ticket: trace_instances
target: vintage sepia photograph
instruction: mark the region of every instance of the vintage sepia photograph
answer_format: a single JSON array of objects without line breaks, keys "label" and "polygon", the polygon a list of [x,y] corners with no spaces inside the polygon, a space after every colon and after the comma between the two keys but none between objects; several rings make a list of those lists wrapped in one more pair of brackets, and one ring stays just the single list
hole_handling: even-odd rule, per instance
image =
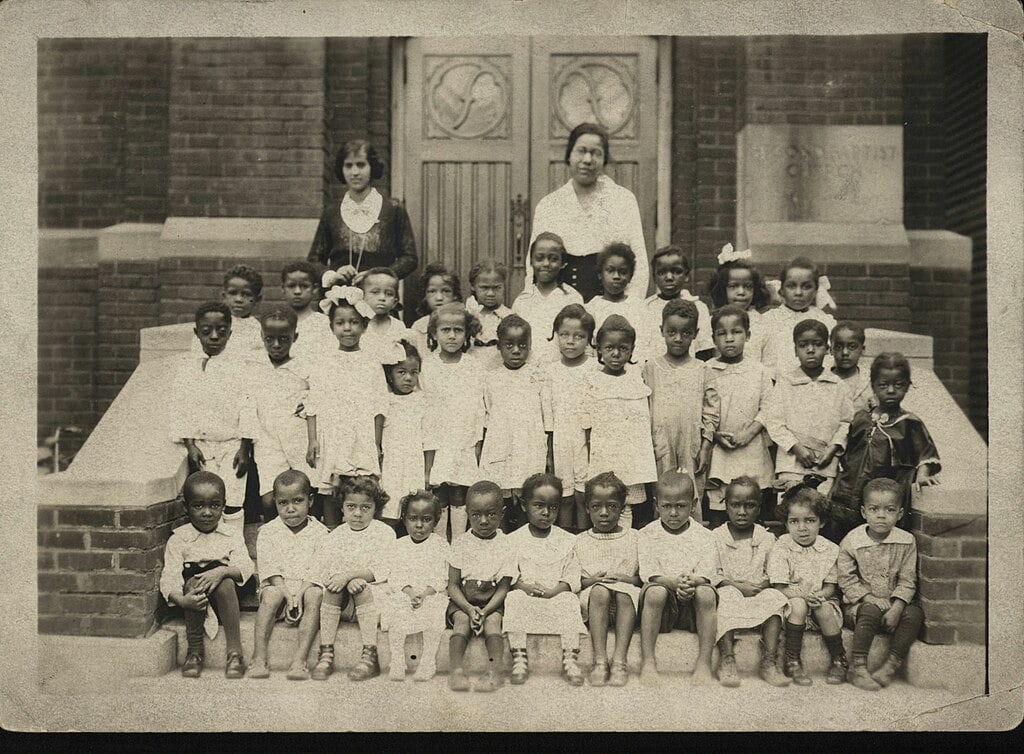
[{"label": "vintage sepia photograph", "polygon": [[[1020,260],[1019,201],[1009,223],[1015,246],[989,246],[993,219],[1021,189],[996,190],[991,166],[1008,138],[1020,168],[1020,112],[993,121],[993,59],[1013,62],[998,75],[1020,82],[1020,13],[1005,9],[1011,30],[946,17],[924,30],[882,20],[840,27],[733,22],[686,28],[664,3],[600,3],[601,18],[583,31],[580,6],[512,0],[491,4],[507,25],[458,17],[459,3],[363,4],[264,7],[288,23],[168,22],[146,32],[108,7],[113,30],[31,34],[29,138],[34,142],[35,227],[29,239],[35,384],[22,387],[25,431],[35,430],[34,508],[22,539],[37,542],[22,582],[33,649],[21,658],[35,693],[55,703],[25,719],[6,711],[3,725],[17,730],[626,731],[926,730],[1011,728],[1021,717],[1019,693],[1002,714],[970,711],[1020,681],[1019,596],[1010,582],[993,580],[995,550],[1020,578],[1019,431],[999,414],[1020,416],[1020,353],[1006,360],[989,346],[1020,334]],[[400,7],[425,14],[446,6],[456,23],[395,28]],[[799,3],[736,3],[738,10],[775,5],[791,19]],[[1012,658],[993,676],[994,651]],[[240,3],[208,3],[230,15]]]}]

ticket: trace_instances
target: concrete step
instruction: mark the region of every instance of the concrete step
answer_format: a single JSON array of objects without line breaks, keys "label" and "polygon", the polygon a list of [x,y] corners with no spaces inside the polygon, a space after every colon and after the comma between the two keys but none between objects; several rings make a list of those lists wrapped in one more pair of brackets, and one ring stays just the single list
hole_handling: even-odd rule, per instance
[{"label": "concrete step", "polygon": [[[970,693],[984,693],[984,649],[970,645],[934,646],[916,642],[912,648],[900,676],[913,686],[921,688],[942,688]],[[696,635],[677,630],[659,637],[656,650],[657,663],[660,671],[670,673],[690,673],[696,661],[699,642]],[[558,675],[561,671],[561,646],[559,637],[552,635],[532,635],[527,638],[531,674]],[[297,628],[277,623],[272,634],[269,650],[269,663],[272,671],[283,671],[288,667],[297,637]],[[335,642],[335,669],[345,671],[358,660],[362,648],[358,628],[353,624],[341,624]],[[739,631],[736,646],[736,661],[741,676],[756,678],[759,661],[759,634]],[[828,654],[820,634],[808,632],[804,638],[802,657],[806,670],[812,677],[823,676],[828,668]],[[205,640],[206,666],[212,669],[222,669],[225,663],[226,645],[222,629],[215,640]],[[466,656],[467,673],[482,673],[488,663],[483,641],[470,641]],[[243,648],[247,662],[252,653],[255,618],[254,614],[243,614],[241,622]],[[178,634],[176,656],[179,667],[184,661],[186,652],[184,623],[172,620],[163,627]],[[887,654],[889,638],[880,635],[874,642],[869,657],[869,667],[882,663]],[[422,650],[422,639],[418,635],[406,639],[407,667],[415,669]],[[437,656],[438,672],[447,673],[449,668],[448,645],[449,631],[444,631]],[[641,659],[639,635],[634,633],[627,657],[631,670],[638,673]],[[389,668],[391,660],[386,632],[378,632],[378,649],[382,670]],[[588,669],[593,663],[589,637],[581,636],[580,664]],[[843,636],[848,654],[852,647],[852,632],[844,630]],[[315,643],[309,657],[310,666],[316,661],[317,647]],[[511,669],[511,660],[506,643],[505,668]],[[611,657],[614,639],[609,635],[608,653]],[[717,649],[713,662],[717,664]]]}]

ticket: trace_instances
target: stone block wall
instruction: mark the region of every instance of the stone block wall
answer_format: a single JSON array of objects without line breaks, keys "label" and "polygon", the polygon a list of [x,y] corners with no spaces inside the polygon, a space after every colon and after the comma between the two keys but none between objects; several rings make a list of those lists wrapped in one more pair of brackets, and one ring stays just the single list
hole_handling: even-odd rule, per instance
[{"label": "stone block wall", "polygon": [[164,547],[172,529],[184,522],[184,509],[179,499],[138,508],[60,506],[38,505],[38,625],[40,633],[101,636],[144,637],[159,624],[166,608],[158,590]]},{"label": "stone block wall", "polygon": [[986,642],[987,598],[987,516],[971,514],[946,515],[914,510],[912,530],[917,540],[919,556],[919,594],[925,615],[924,641],[931,644],[973,643],[982,644]]}]

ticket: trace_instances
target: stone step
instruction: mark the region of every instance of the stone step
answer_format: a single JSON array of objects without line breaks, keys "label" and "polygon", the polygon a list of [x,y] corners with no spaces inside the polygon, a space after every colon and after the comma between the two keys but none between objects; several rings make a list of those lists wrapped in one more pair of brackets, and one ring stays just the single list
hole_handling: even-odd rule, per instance
[{"label": "stone step", "polygon": [[[967,645],[933,646],[916,641],[899,676],[919,688],[942,688],[982,694],[984,679],[984,648]],[[659,636],[656,651],[657,665],[662,672],[685,673],[692,671],[698,652],[697,635],[676,630]],[[562,671],[560,637],[552,635],[529,635],[528,642],[530,669],[532,674],[557,675]],[[278,623],[274,626],[269,648],[269,663],[272,671],[283,671],[288,667],[297,637],[297,628]],[[335,670],[348,670],[358,659],[362,648],[357,625],[342,623],[335,641]],[[759,661],[759,635],[754,632],[738,632],[735,653],[740,675],[756,678]],[[812,677],[824,675],[828,667],[828,654],[820,634],[809,632],[804,635],[802,658],[805,668]],[[226,644],[222,629],[214,640],[205,639],[206,667],[221,670],[225,665]],[[465,666],[468,673],[483,673],[488,663],[483,640],[472,640],[467,651]],[[254,635],[255,615],[243,613],[241,621],[242,640],[246,662],[251,658]],[[183,664],[187,652],[183,621],[171,621],[163,627],[177,633],[177,664]],[[887,653],[890,638],[881,635],[874,640],[869,657],[869,667],[882,663]],[[408,667],[415,670],[422,648],[422,638],[418,635],[407,638],[406,645]],[[437,670],[445,674],[449,668],[448,643],[450,631],[444,631],[437,655]],[[641,659],[639,634],[634,633],[627,657],[631,670],[638,673]],[[386,632],[378,632],[378,649],[382,670],[388,670],[391,661]],[[586,669],[592,665],[592,652],[589,637],[581,636],[580,664]],[[852,646],[852,632],[843,630],[844,643],[849,654]],[[317,648],[315,643],[309,657],[310,668],[316,660]],[[511,669],[511,659],[506,643],[505,670]],[[614,639],[609,635],[608,653],[611,657]],[[713,661],[717,664],[717,649]]]}]

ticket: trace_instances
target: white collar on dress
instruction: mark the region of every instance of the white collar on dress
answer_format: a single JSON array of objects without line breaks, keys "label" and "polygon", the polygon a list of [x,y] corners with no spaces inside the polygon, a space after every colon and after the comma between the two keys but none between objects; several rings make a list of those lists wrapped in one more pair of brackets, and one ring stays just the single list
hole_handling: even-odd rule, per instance
[{"label": "white collar on dress", "polygon": [[367,233],[378,220],[383,204],[383,197],[375,188],[371,188],[362,202],[357,204],[347,191],[341,201],[340,212],[343,220],[350,229],[357,233]]},{"label": "white collar on dress", "polygon": [[884,539],[880,541],[873,540],[867,533],[867,524],[862,524],[850,532],[847,536],[849,540],[849,544],[853,550],[885,544],[897,544],[906,545],[915,542],[913,535],[906,531],[895,526]]}]

